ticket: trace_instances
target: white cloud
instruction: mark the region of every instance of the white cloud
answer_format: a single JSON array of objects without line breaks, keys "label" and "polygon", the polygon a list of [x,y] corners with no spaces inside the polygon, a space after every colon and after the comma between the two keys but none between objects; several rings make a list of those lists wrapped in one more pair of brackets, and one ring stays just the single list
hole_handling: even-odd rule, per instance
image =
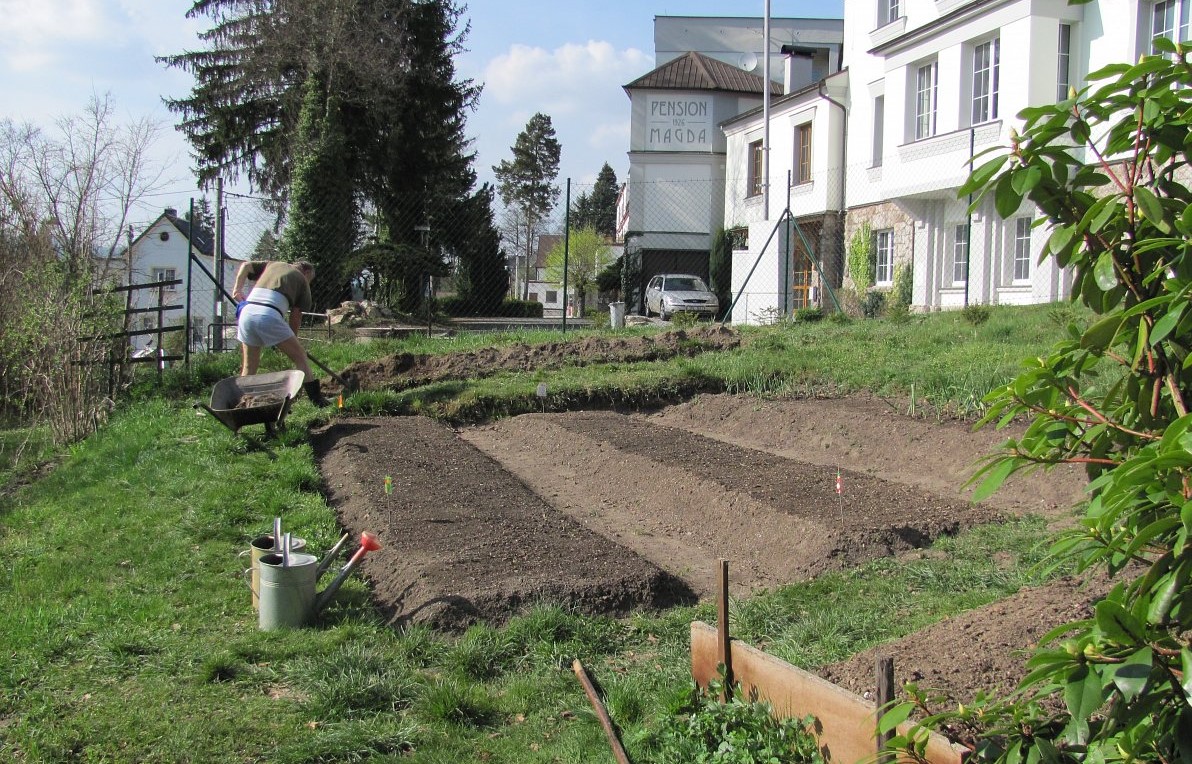
[{"label": "white cloud", "polygon": [[469,122],[495,145],[511,146],[528,119],[537,111],[549,115],[563,149],[562,177],[570,175],[580,182],[592,182],[605,160],[611,163],[620,175],[628,147],[630,104],[622,86],[653,69],[653,57],[635,48],[618,50],[609,42],[589,40],[586,44],[569,43],[553,50],[518,44],[488,63],[481,78],[484,88],[480,110]]}]

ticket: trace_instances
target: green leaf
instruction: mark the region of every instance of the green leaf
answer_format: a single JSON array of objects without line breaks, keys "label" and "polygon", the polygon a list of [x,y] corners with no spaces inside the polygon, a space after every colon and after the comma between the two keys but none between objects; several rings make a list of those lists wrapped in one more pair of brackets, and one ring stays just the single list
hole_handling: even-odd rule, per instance
[{"label": "green leaf", "polygon": [[1164,211],[1160,202],[1153,192],[1145,186],[1139,185],[1134,187],[1134,197],[1137,207],[1144,217],[1163,232],[1170,232],[1170,225],[1164,217]]},{"label": "green leaf", "polygon": [[1067,731],[1071,741],[1079,745],[1086,743],[1088,736],[1088,718],[1103,705],[1104,699],[1099,676],[1086,665],[1082,665],[1070,674],[1064,690],[1064,703],[1072,717],[1072,721]]},{"label": "green leaf", "polygon": [[1100,351],[1113,345],[1118,331],[1125,320],[1121,315],[1110,315],[1089,327],[1081,337],[1081,348]]},{"label": "green leaf", "polygon": [[1167,338],[1178,325],[1184,314],[1187,307],[1187,302],[1179,302],[1171,309],[1156,321],[1150,337],[1150,341],[1153,345],[1157,344]]},{"label": "green leaf", "polygon": [[1048,241],[1048,249],[1053,253],[1058,253],[1064,251],[1070,245],[1074,238],[1075,234],[1075,230],[1072,226],[1062,225],[1056,227]]},{"label": "green leaf", "polygon": [[1107,291],[1114,288],[1118,282],[1117,276],[1115,272],[1114,259],[1111,252],[1106,251],[1099,256],[1094,267],[1094,277],[1097,284],[1101,289]]},{"label": "green leaf", "polygon": [[1132,654],[1126,661],[1115,668],[1112,681],[1127,703],[1133,701],[1144,689],[1150,676],[1153,664],[1153,651],[1149,646]]},{"label": "green leaf", "polygon": [[1038,166],[1030,166],[1013,174],[1011,183],[1015,192],[1022,196],[1027,195],[1041,181],[1043,174],[1042,168]]},{"label": "green leaf", "polygon": [[1145,634],[1142,624],[1121,605],[1114,601],[1107,599],[1098,602],[1095,608],[1095,616],[1094,621],[1097,627],[1106,639],[1121,645],[1131,645],[1143,640]]},{"label": "green leaf", "polygon": [[1184,646],[1180,652],[1181,664],[1183,677],[1181,686],[1185,696],[1185,700],[1192,704],[1192,650]]},{"label": "green leaf", "polygon": [[974,503],[981,501],[995,493],[1008,476],[1014,471],[1016,464],[1015,459],[1005,458],[990,467],[984,478],[975,490],[971,498]]},{"label": "green leaf", "polygon": [[1000,176],[994,189],[994,195],[995,207],[999,215],[1004,218],[1010,218],[1016,213],[1022,202],[1022,195],[1015,191],[1013,187],[1013,177],[1010,173]]},{"label": "green leaf", "polygon": [[964,196],[986,186],[993,177],[1007,161],[1009,155],[1001,155],[977,167],[958,191],[958,196]]},{"label": "green leaf", "polygon": [[900,724],[907,720],[915,709],[914,703],[904,702],[891,707],[888,711],[881,715],[878,725],[878,733],[884,734],[893,730]]}]

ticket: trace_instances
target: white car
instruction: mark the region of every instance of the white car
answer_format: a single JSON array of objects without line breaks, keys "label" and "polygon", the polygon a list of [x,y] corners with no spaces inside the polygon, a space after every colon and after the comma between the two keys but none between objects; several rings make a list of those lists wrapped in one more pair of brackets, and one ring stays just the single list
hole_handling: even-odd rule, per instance
[{"label": "white car", "polygon": [[664,321],[677,312],[685,311],[712,318],[716,316],[719,310],[719,303],[716,296],[700,277],[690,274],[660,274],[654,276],[647,285],[645,292],[645,312],[647,316],[657,313]]}]

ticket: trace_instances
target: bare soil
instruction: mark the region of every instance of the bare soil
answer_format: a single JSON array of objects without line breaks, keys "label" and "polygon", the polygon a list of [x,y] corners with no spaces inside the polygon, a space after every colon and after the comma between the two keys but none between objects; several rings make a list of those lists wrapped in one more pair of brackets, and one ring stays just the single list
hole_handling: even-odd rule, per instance
[{"label": "bare soil", "polygon": [[[394,624],[423,623],[453,631],[479,621],[498,623],[540,601],[559,602],[586,613],[621,614],[637,607],[661,608],[711,595],[719,559],[729,559],[735,595],[805,579],[880,556],[910,554],[947,534],[1014,514],[1042,514],[1058,525],[1071,522],[1071,506],[1081,498],[1085,478],[1076,470],[1018,476],[985,503],[972,504],[962,486],[978,461],[1005,440],[1006,432],[973,431],[968,423],[906,417],[902,404],[870,397],[772,401],[723,395],[706,395],[654,412],[589,411],[525,415],[461,430],[421,417],[338,420],[315,434],[315,449],[330,499],[346,530],[378,532],[385,547],[365,558],[364,571],[378,603]],[[879,649],[895,658],[897,684],[913,679],[965,699],[981,688],[1009,688],[1023,676],[1023,653],[1053,625],[1079,617],[1104,588],[1063,581],[972,612]],[[488,367],[480,357],[413,360],[404,373],[378,366],[353,372],[375,387],[503,368],[538,368],[561,360],[542,350],[535,361],[506,349],[504,359]],[[700,344],[738,341],[734,331],[708,327],[668,339],[630,338],[625,343],[588,337],[587,359],[608,359],[610,353],[697,352]],[[823,669],[823,676],[861,695],[872,691],[875,651]],[[575,347],[557,350],[575,363]],[[392,476],[393,494],[383,491],[386,476]]]},{"label": "bare soil", "polygon": [[[678,329],[650,335],[591,335],[569,340],[532,345],[522,343],[439,355],[399,353],[381,359],[353,363],[338,375],[361,390],[401,390],[446,380],[482,378],[506,371],[541,370],[598,363],[621,363],[654,361],[738,347],[743,341],[737,331],[721,325],[714,324],[688,329]],[[328,382],[328,389],[337,394],[341,390],[332,382]]]}]

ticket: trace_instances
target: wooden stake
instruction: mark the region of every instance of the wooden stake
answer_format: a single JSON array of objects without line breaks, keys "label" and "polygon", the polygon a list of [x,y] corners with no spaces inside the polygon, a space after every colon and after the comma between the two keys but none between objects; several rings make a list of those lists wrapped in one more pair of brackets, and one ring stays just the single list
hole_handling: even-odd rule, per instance
[{"label": "wooden stake", "polygon": [[604,729],[614,756],[618,764],[630,764],[630,761],[615,731],[611,718],[600,699],[585,669],[579,659],[574,659],[573,664],[573,670],[580,682]]},{"label": "wooden stake", "polygon": [[[876,662],[877,694],[878,718],[894,699],[894,670],[893,659],[889,657],[879,657]],[[886,762],[892,762],[893,758],[888,754],[883,754],[884,747],[894,736],[894,729],[885,733],[877,735],[876,744],[879,764]]]},{"label": "wooden stake", "polygon": [[722,702],[728,702],[732,697],[732,690],[733,680],[732,671],[731,638],[729,628],[729,603],[728,594],[729,572],[729,561],[722,559],[720,563],[720,576],[718,598],[718,621],[719,661],[724,667],[724,686],[722,696]]}]

